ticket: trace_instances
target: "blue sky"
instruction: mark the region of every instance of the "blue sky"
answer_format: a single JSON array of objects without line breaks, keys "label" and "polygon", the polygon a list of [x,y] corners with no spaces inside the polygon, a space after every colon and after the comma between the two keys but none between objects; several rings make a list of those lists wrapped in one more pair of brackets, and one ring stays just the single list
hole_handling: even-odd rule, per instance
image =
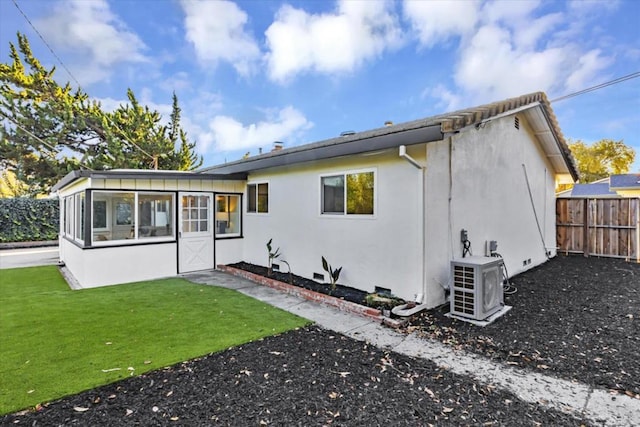
[{"label": "blue sky", "polygon": [[[139,100],[169,117],[172,92],[177,93],[183,113],[183,125],[208,165],[239,159],[247,152],[270,151],[273,141],[282,141],[288,147],[333,137],[347,130],[361,131],[380,127],[388,120],[398,123],[540,90],[552,99],[640,71],[640,2],[635,0],[567,1],[373,1],[303,1],[61,0],[15,0],[72,74],[71,78],[10,0],[0,0],[0,60],[8,62],[9,42],[15,42],[17,30],[27,35],[36,56],[47,66],[57,65],[56,78],[62,82],[78,80],[85,91],[110,110],[125,100],[127,87],[133,89]],[[590,143],[603,138],[621,139],[635,148],[638,157],[631,171],[640,171],[640,77],[552,104],[565,137]]]}]

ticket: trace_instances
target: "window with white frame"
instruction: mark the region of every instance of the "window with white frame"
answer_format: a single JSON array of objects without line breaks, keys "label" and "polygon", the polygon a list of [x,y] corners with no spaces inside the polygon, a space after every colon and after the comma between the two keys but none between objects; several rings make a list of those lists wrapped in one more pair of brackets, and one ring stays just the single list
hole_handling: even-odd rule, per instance
[{"label": "window with white frame", "polygon": [[85,198],[85,193],[81,192],[75,194],[75,229],[74,238],[79,241],[84,241],[84,220]]},{"label": "window with white frame", "polygon": [[174,239],[174,193],[126,191],[93,191],[91,219],[92,229],[92,242],[98,245],[116,241],[120,243],[124,241],[133,243],[153,239]]},{"label": "window with white frame", "polygon": [[65,237],[75,240],[79,242],[84,242],[85,198],[85,192],[79,192],[63,198],[63,209],[62,213],[63,219],[63,228],[62,232]]},{"label": "window with white frame", "polygon": [[269,183],[253,183],[247,185],[247,212],[252,213],[269,213]]},{"label": "window with white frame", "polygon": [[65,236],[73,238],[74,211],[74,196],[69,196],[64,198],[65,209],[64,210],[64,216],[65,214],[64,223],[65,227],[64,232]]},{"label": "window with white frame", "polygon": [[183,195],[181,204],[182,214],[182,233],[210,233],[210,196],[206,195]]},{"label": "window with white frame", "polygon": [[232,194],[217,194],[215,200],[215,224],[216,228],[215,232],[217,237],[231,237],[240,236],[241,232],[241,210],[240,208],[241,196]]},{"label": "window with white frame", "polygon": [[373,215],[375,203],[375,176],[374,171],[359,171],[321,176],[321,213],[329,215]]}]

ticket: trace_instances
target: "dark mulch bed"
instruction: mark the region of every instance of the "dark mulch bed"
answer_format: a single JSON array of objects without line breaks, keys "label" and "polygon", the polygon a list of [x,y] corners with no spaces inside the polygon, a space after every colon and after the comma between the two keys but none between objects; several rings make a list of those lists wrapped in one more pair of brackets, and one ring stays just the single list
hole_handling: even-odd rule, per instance
[{"label": "dark mulch bed", "polygon": [[534,425],[575,426],[584,424],[568,415],[520,400],[513,395],[489,385],[476,384],[468,377],[453,374],[427,361],[385,352],[375,347],[310,325],[306,328],[259,341],[72,396],[44,406],[40,412],[30,412],[23,415],[10,415],[0,418],[1,425],[79,425],[104,426],[127,425],[300,425],[413,426],[430,425]]},{"label": "dark mulch bed", "polygon": [[326,283],[320,283],[304,277],[293,274],[286,273],[278,271],[274,271],[268,276],[268,268],[263,266],[252,264],[245,262],[238,262],[240,263],[229,264],[229,266],[266,277],[270,277],[275,280],[291,284],[296,286],[342,299],[359,304],[365,304],[365,298],[368,293],[355,288],[337,284],[335,290],[331,290],[330,284]]},{"label": "dark mulch bed", "polygon": [[640,344],[640,265],[615,259],[586,258],[581,256],[560,256],[540,266],[513,278],[512,283],[518,288],[514,295],[505,295],[505,304],[513,306],[512,310],[493,324],[483,328],[444,316],[450,310],[448,305],[424,313],[413,319],[407,330],[431,338],[437,339],[456,348],[468,350],[500,361],[600,387],[616,390],[640,398],[640,364],[638,358]]}]

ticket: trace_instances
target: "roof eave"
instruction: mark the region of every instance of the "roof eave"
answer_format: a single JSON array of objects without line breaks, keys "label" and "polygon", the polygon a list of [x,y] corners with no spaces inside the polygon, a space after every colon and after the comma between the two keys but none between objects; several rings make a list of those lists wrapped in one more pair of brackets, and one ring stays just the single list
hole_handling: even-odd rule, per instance
[{"label": "roof eave", "polygon": [[231,163],[204,169],[199,172],[204,174],[217,173],[221,174],[247,172],[313,161],[321,160],[394,148],[404,145],[412,145],[442,140],[443,136],[440,124],[436,124],[413,129],[409,129],[378,135],[359,137],[322,145],[303,146],[255,157]]},{"label": "roof eave", "polygon": [[52,192],[56,192],[66,187],[80,179],[86,178],[109,179],[165,179],[188,180],[223,180],[228,181],[239,180],[244,181],[247,177],[246,173],[221,174],[217,173],[204,175],[193,172],[159,171],[153,170],[126,171],[110,170],[93,171],[88,170],[77,170],[69,173],[52,187]]}]

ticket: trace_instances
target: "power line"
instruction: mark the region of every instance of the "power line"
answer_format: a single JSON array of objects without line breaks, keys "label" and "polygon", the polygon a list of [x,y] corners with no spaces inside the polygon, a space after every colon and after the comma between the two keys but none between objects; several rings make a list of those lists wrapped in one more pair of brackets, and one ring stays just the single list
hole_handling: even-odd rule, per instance
[{"label": "power line", "polygon": [[640,77],[640,72],[635,72],[630,74],[617,78],[613,80],[590,87],[579,91],[556,98],[550,101],[552,103],[557,102],[574,97],[590,92],[597,90],[635,78]]},{"label": "power line", "polygon": [[40,32],[30,20],[25,13],[20,7],[17,2],[17,0],[13,0],[13,3],[18,10],[20,12],[27,22],[43,42],[52,54],[62,66],[69,75],[77,85],[80,89],[81,86],[79,82],[71,72],[69,69],[44,38]]},{"label": "power line", "polygon": [[[12,0],[15,6],[42,41],[56,59],[61,65],[75,83],[81,90],[81,85],[74,75],[45,39],[43,36],[31,21],[23,10],[19,6],[16,0]],[[123,139],[139,150],[142,153],[150,158],[155,169],[158,169],[158,156],[150,154],[128,138],[124,131],[116,124],[111,119],[108,115],[105,115],[106,118],[113,127],[122,135]],[[93,124],[96,125],[95,121]],[[87,120],[92,121],[87,118]]]},{"label": "power line", "polygon": [[[58,149],[53,146],[36,135],[27,129],[18,122],[0,110],[0,113],[3,117],[11,122],[18,128],[24,132],[29,136],[35,139],[41,143],[47,148],[53,152],[58,154]],[[94,170],[92,168],[81,161],[78,161],[79,164],[90,170]],[[56,159],[55,155],[52,153],[50,153],[52,158]]]}]

